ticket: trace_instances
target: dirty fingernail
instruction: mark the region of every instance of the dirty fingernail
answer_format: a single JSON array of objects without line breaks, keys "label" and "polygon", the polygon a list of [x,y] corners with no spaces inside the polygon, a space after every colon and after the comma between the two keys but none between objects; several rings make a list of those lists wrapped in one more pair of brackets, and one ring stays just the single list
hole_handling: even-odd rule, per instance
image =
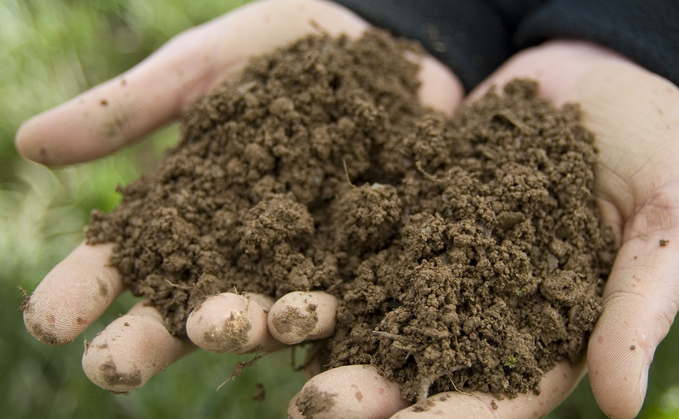
[{"label": "dirty fingernail", "polygon": [[189,338],[198,346],[208,351],[216,353],[246,353],[261,350],[272,350],[274,341],[268,332],[266,308],[273,302],[263,301],[259,297],[238,295],[231,293],[224,293],[209,298],[193,311],[188,318],[186,327]]},{"label": "dirty fingernail", "polygon": [[286,344],[295,344],[307,340],[320,339],[328,337],[334,332],[338,302],[334,296],[323,292],[294,292],[285,295],[275,303],[270,312],[268,319],[269,329],[273,337]]}]

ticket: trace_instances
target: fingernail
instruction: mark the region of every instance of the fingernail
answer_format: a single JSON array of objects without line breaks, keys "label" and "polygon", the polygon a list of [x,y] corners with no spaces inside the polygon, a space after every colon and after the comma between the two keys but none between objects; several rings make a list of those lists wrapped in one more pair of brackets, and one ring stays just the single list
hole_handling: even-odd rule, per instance
[{"label": "fingernail", "polygon": [[646,361],[643,368],[640,379],[640,387],[639,385],[640,397],[641,401],[643,404],[647,390],[648,382],[648,378],[650,366],[650,361]]}]

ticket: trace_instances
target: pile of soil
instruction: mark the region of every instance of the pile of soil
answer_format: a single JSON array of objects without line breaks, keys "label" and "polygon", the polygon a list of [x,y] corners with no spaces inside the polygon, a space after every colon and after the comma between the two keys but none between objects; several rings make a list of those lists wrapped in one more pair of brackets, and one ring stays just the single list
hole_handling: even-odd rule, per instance
[{"label": "pile of soil", "polygon": [[291,291],[326,290],[341,299],[336,333],[324,343],[323,364],[330,368],[348,364],[372,364],[387,378],[401,383],[403,396],[411,401],[439,391],[473,389],[512,397],[521,392],[538,391],[541,375],[562,359],[578,362],[601,308],[601,290],[615,254],[611,232],[601,225],[593,195],[595,154],[592,135],[579,125],[577,105],[558,109],[536,96],[537,84],[522,79],[506,85],[502,95],[491,92],[474,104],[462,107],[450,120],[418,103],[416,66],[401,56],[405,45],[380,32],[369,32],[359,41],[315,35],[266,56],[253,59],[239,81],[226,83],[199,100],[185,115],[180,142],[151,174],[121,189],[122,203],[110,214],[94,213],[87,235],[89,243],[116,242],[112,260],[135,295],[145,295],[162,313],[172,334],[184,337],[187,314],[208,296],[226,291],[257,292],[279,297]]}]

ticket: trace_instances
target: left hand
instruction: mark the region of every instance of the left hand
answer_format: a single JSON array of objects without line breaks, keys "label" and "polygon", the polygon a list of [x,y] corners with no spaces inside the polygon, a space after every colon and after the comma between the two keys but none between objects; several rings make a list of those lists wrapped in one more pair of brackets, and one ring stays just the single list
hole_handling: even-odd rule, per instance
[{"label": "left hand", "polygon": [[[371,25],[339,4],[319,0],[270,0],[251,3],[177,36],[144,61],[126,73],[88,91],[66,103],[32,118],[21,126],[16,139],[17,148],[23,156],[46,165],[66,165],[95,159],[141,139],[144,135],[181,116],[186,107],[224,81],[237,77],[250,57],[266,53],[321,30],[332,36],[343,34],[356,39]],[[319,326],[314,328],[276,327],[277,313],[284,313],[299,304],[299,293],[288,294],[276,302],[263,296],[243,296],[227,293],[209,298],[188,317],[187,332],[193,342],[170,335],[158,310],[140,303],[113,322],[86,346],[82,364],[86,374],[98,386],[114,392],[126,392],[144,385],[148,380],[197,346],[213,352],[246,353],[273,350],[284,345],[326,337],[333,332],[336,303],[335,298],[325,293],[313,301],[318,306]],[[108,263],[113,248],[111,244],[90,245],[82,244],[53,269],[38,286],[24,307],[24,321],[29,332],[42,342],[55,345],[69,344],[86,329],[126,288],[119,271]],[[451,114],[463,97],[462,84],[448,68],[429,55],[412,53],[406,57],[420,64],[420,98],[426,105]],[[301,300],[306,304],[308,293]]]},{"label": "left hand", "polygon": [[[604,292],[604,308],[589,341],[587,361],[593,393],[602,411],[612,418],[631,418],[637,415],[645,397],[649,367],[658,344],[667,334],[679,307],[679,282],[676,277],[679,265],[674,249],[679,245],[679,87],[604,48],[583,42],[553,41],[517,54],[472,93],[467,100],[478,98],[493,84],[500,86],[517,77],[534,79],[540,83],[540,95],[560,106],[567,102],[579,103],[582,110],[582,123],[596,135],[595,145],[599,151],[599,163],[596,169],[595,193],[604,223],[612,227],[620,248]],[[301,417],[296,400],[315,395],[332,395],[334,404],[317,417],[423,418],[428,417],[463,418],[523,418],[544,416],[563,401],[585,373],[585,365],[571,367],[565,361],[543,376],[540,395],[525,394],[510,400],[496,401],[497,411],[491,406],[492,396],[478,392],[470,393],[450,392],[429,397],[430,411],[416,413],[409,409],[401,410],[405,405],[395,385],[386,381],[370,367],[350,366],[327,371],[311,379],[289,406],[290,417]]]}]

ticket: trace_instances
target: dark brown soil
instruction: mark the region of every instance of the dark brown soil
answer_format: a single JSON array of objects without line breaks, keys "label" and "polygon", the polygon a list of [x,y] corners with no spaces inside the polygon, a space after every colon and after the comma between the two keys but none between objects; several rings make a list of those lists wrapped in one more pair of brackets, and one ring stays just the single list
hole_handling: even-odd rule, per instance
[{"label": "dark brown soil", "polygon": [[180,143],[149,176],[122,188],[123,201],[110,216],[95,211],[87,236],[89,243],[117,242],[112,264],[119,268],[134,294],[146,296],[162,312],[173,335],[185,336],[186,315],[209,295],[227,291],[255,291],[277,297],[294,290],[327,290],[341,299],[336,333],[326,343],[322,361],[329,368],[350,364],[373,364],[387,377],[401,383],[403,396],[412,401],[438,391],[472,389],[513,397],[521,392],[538,391],[541,375],[563,359],[578,362],[601,307],[601,290],[614,256],[611,232],[601,226],[593,195],[595,154],[592,135],[579,125],[577,105],[557,109],[537,97],[535,83],[516,80],[505,87],[502,95],[490,93],[473,105],[461,108],[452,121],[418,104],[416,66],[401,57],[403,47],[384,34],[373,32],[356,42],[319,36],[307,38],[288,48],[253,60],[239,81],[227,83],[199,100],[185,115]]}]

